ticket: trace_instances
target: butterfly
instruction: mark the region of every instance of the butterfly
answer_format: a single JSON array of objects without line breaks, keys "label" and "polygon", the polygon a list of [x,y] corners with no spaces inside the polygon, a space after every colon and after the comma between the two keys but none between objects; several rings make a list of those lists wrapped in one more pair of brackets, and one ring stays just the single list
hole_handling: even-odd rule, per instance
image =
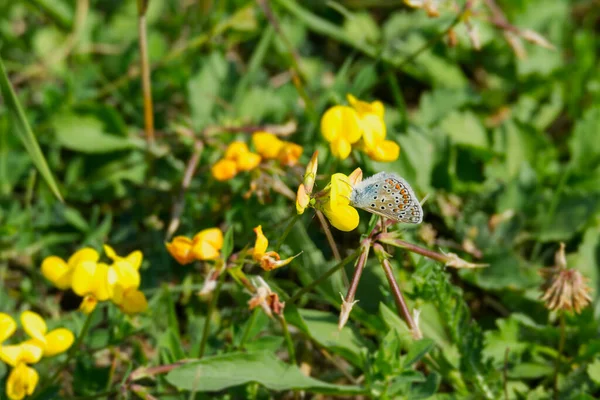
[{"label": "butterfly", "polygon": [[423,218],[423,210],[414,192],[408,183],[402,178],[396,174],[385,172],[380,172],[362,181],[354,186],[349,198],[351,206],[388,218],[397,222],[416,224],[421,223]]}]

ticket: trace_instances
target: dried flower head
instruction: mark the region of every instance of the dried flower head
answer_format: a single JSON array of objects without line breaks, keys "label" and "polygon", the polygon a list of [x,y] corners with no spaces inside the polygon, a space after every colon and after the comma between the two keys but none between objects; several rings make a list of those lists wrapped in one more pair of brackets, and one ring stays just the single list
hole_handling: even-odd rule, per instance
[{"label": "dried flower head", "polygon": [[565,253],[565,246],[562,242],[559,249],[555,255],[555,267],[541,269],[540,273],[545,280],[541,288],[543,292],[541,299],[545,302],[545,306],[550,310],[557,311],[557,310],[572,311],[579,313],[590,304],[591,300],[590,292],[591,290],[587,283],[588,279],[577,270],[567,268]]}]

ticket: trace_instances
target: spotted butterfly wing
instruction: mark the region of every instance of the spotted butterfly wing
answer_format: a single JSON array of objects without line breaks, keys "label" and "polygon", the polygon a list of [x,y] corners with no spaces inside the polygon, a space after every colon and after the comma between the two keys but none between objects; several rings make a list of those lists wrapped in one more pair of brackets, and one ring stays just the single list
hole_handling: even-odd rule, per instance
[{"label": "spotted butterfly wing", "polygon": [[423,212],[420,204],[410,185],[403,179],[396,174],[384,172],[380,172],[364,180],[355,186],[352,191],[350,197],[350,204],[355,207],[363,209],[370,212],[398,222],[416,224],[421,223],[423,218]]}]

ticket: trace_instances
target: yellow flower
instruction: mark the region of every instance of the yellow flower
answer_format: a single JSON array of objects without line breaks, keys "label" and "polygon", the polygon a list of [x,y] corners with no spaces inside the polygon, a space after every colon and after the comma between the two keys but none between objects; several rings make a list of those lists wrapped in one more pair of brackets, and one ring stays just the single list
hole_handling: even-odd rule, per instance
[{"label": "yellow flower", "polygon": [[236,165],[238,170],[243,171],[249,171],[257,167],[261,163],[261,159],[260,155],[251,152],[247,152],[239,155],[236,161]]},{"label": "yellow flower", "polygon": [[306,208],[309,206],[310,202],[310,196],[307,192],[304,184],[302,183],[301,183],[298,188],[297,192],[296,203],[296,209],[298,214],[303,214]]},{"label": "yellow flower", "polygon": [[295,165],[302,154],[303,149],[300,145],[290,142],[285,142],[281,148],[278,155],[278,159],[281,165],[286,166],[291,166]]},{"label": "yellow flower", "polygon": [[237,174],[237,167],[236,162],[231,160],[225,159],[221,159],[211,167],[211,172],[214,178],[219,181],[223,181],[231,179]]},{"label": "yellow flower", "polygon": [[260,225],[253,229],[256,234],[255,246],[252,250],[252,256],[254,260],[260,263],[261,268],[267,271],[270,271],[274,269],[279,268],[288,264],[298,255],[290,257],[282,261],[279,254],[274,251],[267,252],[268,244],[268,240],[262,231],[262,227]]},{"label": "yellow flower", "polygon": [[225,152],[225,159],[231,160],[236,162],[240,156],[249,152],[248,146],[243,142],[239,141],[235,141],[230,143]]},{"label": "yellow flower", "polygon": [[147,301],[145,296],[142,292],[138,290],[141,280],[139,269],[141,265],[143,257],[142,252],[138,250],[131,253],[125,257],[118,256],[114,250],[109,245],[105,245],[104,248],[107,255],[113,260],[113,264],[108,267],[108,274],[107,278],[110,298],[123,312],[130,314],[142,312],[147,309]]},{"label": "yellow flower", "polygon": [[16,329],[17,325],[13,318],[9,315],[5,313],[0,313],[0,345],[13,334]]},{"label": "yellow flower", "polygon": [[366,152],[369,157],[375,161],[382,162],[389,162],[397,160],[399,156],[400,151],[400,147],[396,142],[389,140],[383,140],[371,148],[367,147]]},{"label": "yellow flower", "polygon": [[6,383],[6,393],[8,398],[12,400],[20,400],[27,396],[32,395],[39,380],[39,374],[32,368],[23,363],[19,363],[11,372]]},{"label": "yellow flower", "polygon": [[385,139],[386,135],[386,128],[383,117],[384,117],[384,106],[380,101],[376,101],[369,103],[359,100],[350,94],[348,94],[347,97],[350,104],[356,110],[360,127],[362,131],[363,140],[367,149],[374,148],[379,143]]},{"label": "yellow flower", "polygon": [[108,265],[104,263],[100,263],[88,260],[77,264],[73,271],[72,284],[72,289],[75,293],[83,298],[82,302],[80,306],[80,310],[87,314],[93,311],[98,301],[108,300],[110,296],[108,281]]},{"label": "yellow flower", "polygon": [[216,228],[210,228],[201,231],[195,235],[193,239],[183,236],[176,236],[171,243],[166,243],[167,250],[180,264],[184,265],[192,262],[195,260],[212,260],[220,257],[220,251],[223,245],[223,235],[220,229]]},{"label": "yellow flower", "polygon": [[176,261],[182,265],[188,264],[194,261],[195,257],[192,251],[192,246],[193,242],[190,238],[183,236],[176,236],[171,243],[167,243],[165,244],[168,251],[173,257]]},{"label": "yellow flower", "polygon": [[350,231],[356,228],[359,222],[359,216],[357,210],[349,205],[349,199],[352,187],[348,176],[340,173],[336,173],[331,177],[329,201],[325,202],[322,206],[322,210],[333,226],[338,229],[344,231]]},{"label": "yellow flower", "polygon": [[83,248],[72,255],[66,263],[62,258],[55,256],[46,257],[42,263],[41,270],[43,275],[59,289],[64,290],[70,288],[71,284],[72,273],[75,267],[79,262],[86,261],[97,261],[99,257],[98,253],[93,248]]},{"label": "yellow flower", "polygon": [[192,253],[197,260],[210,260],[218,258],[220,255],[220,251],[223,245],[223,235],[220,229],[216,228],[210,228],[201,231],[195,235],[192,241]]},{"label": "yellow flower", "polygon": [[252,255],[255,260],[258,261],[264,256],[268,247],[268,240],[263,233],[261,224],[260,226],[254,227],[254,231],[256,235],[255,246],[254,246]]},{"label": "yellow flower", "polygon": [[362,132],[359,124],[358,113],[352,108],[347,106],[337,105],[328,109],[323,116],[321,120],[321,131],[325,139],[330,143],[330,147],[333,154],[336,158],[344,159],[348,157],[351,151],[351,145],[356,142],[361,138]]},{"label": "yellow flower", "polygon": [[275,135],[271,133],[262,131],[253,133],[252,140],[254,147],[260,156],[266,159],[272,159],[277,158],[281,149],[284,145],[284,142]]}]

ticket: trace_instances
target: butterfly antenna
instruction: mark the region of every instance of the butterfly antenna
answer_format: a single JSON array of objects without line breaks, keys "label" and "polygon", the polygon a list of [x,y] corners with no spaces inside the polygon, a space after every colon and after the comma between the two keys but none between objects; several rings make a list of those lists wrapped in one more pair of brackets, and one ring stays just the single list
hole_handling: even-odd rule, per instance
[{"label": "butterfly antenna", "polygon": [[429,193],[420,201],[420,204],[422,207],[427,200],[430,195]]}]

